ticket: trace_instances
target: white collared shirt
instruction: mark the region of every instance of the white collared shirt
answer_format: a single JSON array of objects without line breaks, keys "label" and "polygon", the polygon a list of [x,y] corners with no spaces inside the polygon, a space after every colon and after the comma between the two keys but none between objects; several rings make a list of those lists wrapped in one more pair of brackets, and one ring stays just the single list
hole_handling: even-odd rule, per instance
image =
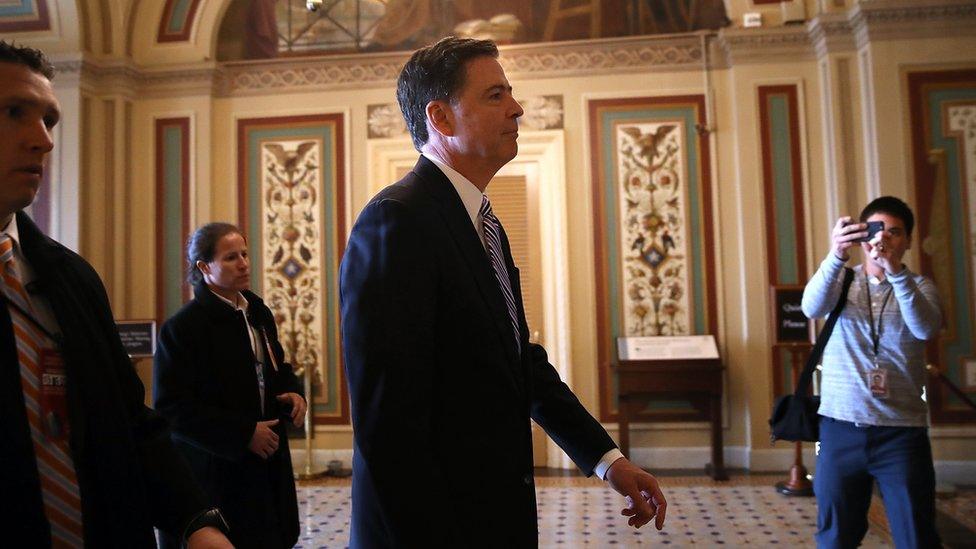
[{"label": "white collared shirt", "polygon": [[263,348],[260,344],[260,335],[255,327],[251,325],[247,315],[249,304],[241,292],[237,292],[237,303],[233,302],[210,289],[212,293],[223,302],[232,308],[242,313],[248,328],[249,337],[252,350],[256,360],[263,363],[265,358]]},{"label": "white collared shirt", "polygon": [[483,221],[480,211],[484,194],[468,179],[440,159],[426,153],[421,154],[437,166],[452,184],[458,194],[467,213],[484,247],[485,245]]},{"label": "white collared shirt", "polygon": [[256,363],[256,373],[258,380],[258,387],[262,412],[264,411],[265,389],[264,371],[263,367],[265,359],[265,355],[260,334],[256,328],[251,324],[247,314],[249,306],[248,302],[242,293],[238,292],[236,303],[231,301],[210,289],[210,290],[216,297],[236,311],[242,313],[248,328],[248,334],[252,350]]},{"label": "white collared shirt", "polygon": [[[465,209],[469,216],[483,246],[485,246],[485,242],[482,216],[480,215],[483,193],[468,179],[440,159],[426,153],[421,154],[435,164],[449,180],[459,196]],[[599,478],[604,479],[608,470],[613,463],[624,456],[618,448],[613,448],[603,456],[595,467],[594,472]]]},{"label": "white collared shirt", "polygon": [[27,298],[32,308],[33,318],[52,334],[60,333],[59,325],[46,298],[42,295],[31,291],[31,283],[35,281],[36,277],[33,269],[23,253],[19,239],[19,230],[15,214],[9,223],[0,232],[9,235],[13,242],[13,256],[16,268],[22,283],[27,291]]}]

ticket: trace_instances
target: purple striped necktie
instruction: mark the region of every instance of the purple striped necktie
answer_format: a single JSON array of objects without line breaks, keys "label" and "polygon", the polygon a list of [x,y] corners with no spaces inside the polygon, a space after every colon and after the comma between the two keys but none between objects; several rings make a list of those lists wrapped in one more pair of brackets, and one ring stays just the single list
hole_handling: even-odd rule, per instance
[{"label": "purple striped necktie", "polygon": [[66,442],[49,438],[44,431],[42,417],[42,375],[40,358],[45,337],[23,313],[35,315],[17,268],[13,254],[13,239],[5,233],[0,235],[0,287],[9,302],[8,307],[14,331],[26,411],[37,464],[45,513],[51,528],[52,547],[83,547],[83,537],[80,494],[72,458]]},{"label": "purple striped necktie", "polygon": [[497,281],[504,297],[511,322],[517,348],[520,355],[520,333],[516,303],[504,259],[501,242],[501,226],[499,221],[492,211],[490,202],[487,197],[483,194],[481,207],[479,211],[483,221],[484,234],[487,253]]}]

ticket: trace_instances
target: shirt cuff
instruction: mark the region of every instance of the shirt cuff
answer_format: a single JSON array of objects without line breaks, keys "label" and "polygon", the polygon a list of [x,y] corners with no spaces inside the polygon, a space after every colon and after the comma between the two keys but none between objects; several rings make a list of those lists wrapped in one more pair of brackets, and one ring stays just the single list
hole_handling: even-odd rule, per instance
[{"label": "shirt cuff", "polygon": [[624,456],[618,448],[614,448],[605,453],[596,466],[593,473],[601,479],[605,480],[605,476],[611,465],[619,459],[623,458]]},{"label": "shirt cuff", "polygon": [[836,273],[840,272],[847,262],[840,258],[835,255],[832,250],[828,252],[827,256],[821,264],[830,272]]}]

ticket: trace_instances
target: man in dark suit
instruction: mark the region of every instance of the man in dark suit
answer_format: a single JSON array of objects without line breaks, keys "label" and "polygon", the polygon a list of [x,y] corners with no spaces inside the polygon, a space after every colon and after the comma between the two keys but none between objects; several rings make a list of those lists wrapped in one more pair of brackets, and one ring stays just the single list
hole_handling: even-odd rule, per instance
[{"label": "man in dark suit", "polygon": [[563,448],[586,475],[597,474],[629,500],[622,512],[636,528],[655,518],[658,530],[664,526],[666,503],[655,478],[624,458],[601,425],[588,413],[550,365],[543,348],[529,342],[518,275],[506,236],[482,192],[497,171],[516,156],[518,119],[523,113],[499,64],[494,43],[450,37],[414,53],[399,75],[397,96],[415,145],[422,155],[411,173],[370,200],[354,225],[341,267],[340,284],[344,354],[351,396],[354,433],[352,540],[353,547],[534,546],[538,542],[530,422],[533,418]]},{"label": "man in dark suit", "polygon": [[0,188],[0,428],[4,441],[0,459],[0,493],[3,499],[0,532],[15,539],[19,547],[155,547],[153,525],[188,539],[191,547],[229,547],[216,509],[210,509],[188,468],[173,448],[165,422],[144,406],[144,389],[122,346],[101,280],[86,261],[43,234],[21,210],[32,203],[42,178],[44,157],[53,148],[52,131],[61,113],[50,82],[54,71],[41,52],[0,42]]}]

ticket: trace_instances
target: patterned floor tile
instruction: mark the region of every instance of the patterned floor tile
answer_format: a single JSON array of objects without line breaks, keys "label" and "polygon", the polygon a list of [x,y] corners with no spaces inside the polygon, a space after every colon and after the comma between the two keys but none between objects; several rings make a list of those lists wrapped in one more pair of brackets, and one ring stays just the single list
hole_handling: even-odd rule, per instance
[{"label": "patterned floor tile", "polygon": [[[678,486],[674,478],[662,479],[669,499],[669,511],[665,530],[659,532],[648,526],[638,530],[629,528],[620,513],[623,501],[598,481],[571,478],[567,479],[541,479],[537,490],[541,547],[637,547],[652,546],[685,547],[691,546],[726,547],[762,546],[767,547],[812,547],[816,518],[816,504],[813,498],[786,498],[776,493],[770,484],[744,482],[722,485],[696,480],[692,486]],[[300,484],[298,491],[302,530],[298,547],[307,548],[347,547],[349,537],[350,489],[348,482]],[[885,547],[884,539],[872,530],[864,540],[864,547]]]}]

